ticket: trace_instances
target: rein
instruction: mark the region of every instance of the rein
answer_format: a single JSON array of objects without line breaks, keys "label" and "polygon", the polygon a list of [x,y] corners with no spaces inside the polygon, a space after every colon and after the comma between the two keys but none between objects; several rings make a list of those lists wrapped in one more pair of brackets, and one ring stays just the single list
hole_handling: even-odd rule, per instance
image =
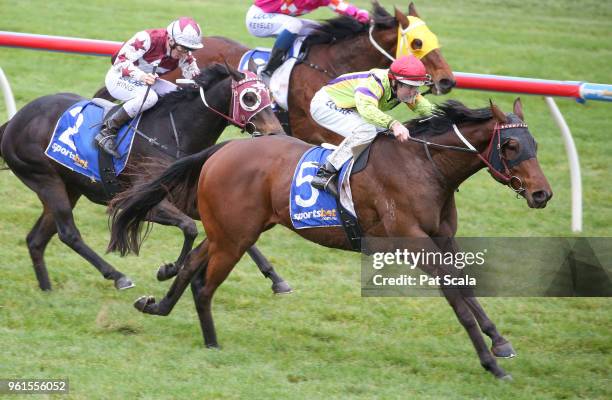
[{"label": "rein", "polygon": [[[525,190],[522,181],[519,177],[510,174],[510,170],[505,160],[501,155],[501,130],[505,129],[520,128],[527,128],[528,124],[522,123],[500,124],[496,123],[494,130],[488,145],[483,155],[462,135],[457,126],[453,124],[453,131],[467,147],[462,147],[435,143],[412,137],[407,137],[410,141],[423,144],[427,157],[434,167],[435,173],[445,180],[444,176],[436,165],[429,151],[429,147],[439,148],[445,150],[470,153],[474,154],[484,163],[487,168],[489,173],[499,182],[508,186],[517,193],[517,196]],[[495,168],[489,160],[495,146],[500,159],[504,168],[503,172]],[[513,182],[518,182],[518,188],[514,189]],[[389,130],[386,134],[390,134]],[[497,142],[494,146],[495,140]]]},{"label": "rein", "polygon": [[368,33],[369,31],[369,38],[370,42],[375,49],[376,49],[387,58],[392,62],[396,59],[390,55],[384,48],[377,43],[373,36],[373,32],[375,27],[375,24],[371,24]]}]

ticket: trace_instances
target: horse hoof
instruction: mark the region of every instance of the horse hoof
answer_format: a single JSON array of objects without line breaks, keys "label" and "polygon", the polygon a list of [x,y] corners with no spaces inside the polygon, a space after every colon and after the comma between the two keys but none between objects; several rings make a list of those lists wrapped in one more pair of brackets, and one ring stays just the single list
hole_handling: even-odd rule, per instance
[{"label": "horse hoof", "polygon": [[178,268],[177,269],[174,263],[169,263],[163,265],[159,267],[157,274],[157,280],[160,281],[164,281],[176,276]]},{"label": "horse hoof", "polygon": [[152,296],[140,296],[134,303],[134,307],[141,312],[145,312],[147,306],[152,305],[150,304],[155,304],[155,298]]},{"label": "horse hoof", "polygon": [[288,294],[293,292],[293,290],[290,286],[286,281],[280,281],[282,282],[277,282],[272,284],[272,287],[273,293],[279,295],[284,294]]},{"label": "horse hoof", "polygon": [[206,344],[206,348],[212,350],[221,350],[220,346],[217,344]]},{"label": "horse hoof", "polygon": [[504,375],[498,378],[502,381],[513,381],[513,379],[511,375],[509,374],[505,374],[507,375]]},{"label": "horse hoof", "polygon": [[491,350],[494,355],[499,358],[512,358],[516,357],[516,353],[512,346],[510,342],[505,342],[505,343],[495,346],[492,347]]},{"label": "horse hoof", "polygon": [[121,277],[115,281],[114,286],[115,284],[116,289],[121,290],[125,290],[131,288],[133,288],[135,285],[130,279],[124,276]]}]

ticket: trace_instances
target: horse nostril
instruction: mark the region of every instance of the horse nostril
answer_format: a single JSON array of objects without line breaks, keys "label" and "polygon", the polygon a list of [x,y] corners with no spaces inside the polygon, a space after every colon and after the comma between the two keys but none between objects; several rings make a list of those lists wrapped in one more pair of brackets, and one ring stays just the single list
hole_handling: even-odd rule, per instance
[{"label": "horse nostril", "polygon": [[444,78],[445,79],[441,79],[438,83],[439,88],[442,93],[446,93],[450,91],[455,85],[455,81],[450,79]]},{"label": "horse nostril", "polygon": [[541,190],[533,193],[532,196],[533,200],[538,203],[542,203],[548,200],[549,196],[547,192],[543,190]]}]

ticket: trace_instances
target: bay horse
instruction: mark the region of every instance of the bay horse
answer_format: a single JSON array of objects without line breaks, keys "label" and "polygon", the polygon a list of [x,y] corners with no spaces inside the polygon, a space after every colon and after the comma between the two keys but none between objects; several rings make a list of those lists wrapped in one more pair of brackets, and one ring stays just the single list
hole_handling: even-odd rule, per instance
[{"label": "bay horse", "polygon": [[[438,108],[433,117],[422,121],[414,120],[407,124],[415,142],[399,143],[390,136],[379,136],[372,145],[367,167],[350,178],[355,208],[365,237],[419,238],[427,243],[426,251],[456,251],[457,214],[454,193],[461,183],[487,165],[492,175],[523,197],[530,208],[544,208],[553,194],[536,158],[537,145],[523,120],[521,101],[516,99],[512,113],[506,115],[496,106],[472,110],[455,101],[449,101]],[[141,243],[139,232],[151,209],[170,193],[182,187],[193,188],[197,184],[197,205],[207,236],[190,254],[165,297],[158,304],[152,296],[139,298],[134,305],[142,312],[157,315],[168,315],[190,282],[206,347],[218,347],[211,309],[213,295],[243,254],[264,231],[278,224],[293,230],[289,208],[289,192],[295,166],[310,146],[292,137],[267,137],[247,141],[234,141],[216,145],[198,154],[179,160],[153,181],[126,191],[111,204],[112,231],[109,249],[123,254],[138,250]],[[511,379],[498,364],[494,357],[512,357],[515,353],[511,345],[497,330],[469,288],[456,289],[441,287],[442,292],[471,339],[483,367],[498,378]],[[311,241],[327,247],[350,250],[351,246],[342,228],[296,229],[297,234]],[[431,274],[443,266],[420,264],[420,268]],[[492,339],[492,350],[488,349],[478,327]],[[441,146],[457,150],[473,147],[471,152],[455,152]]]},{"label": "bay horse", "polygon": [[[391,55],[395,54],[398,36],[398,25],[407,30],[411,25],[407,15],[396,9],[394,16],[387,12],[378,2],[374,1],[372,14],[373,26],[362,24],[349,17],[341,16],[323,22],[320,28],[312,33],[303,44],[309,49],[305,60],[295,65],[290,80],[288,100],[289,120],[292,136],[313,144],[329,143],[339,144],[343,137],[320,126],[310,117],[310,102],[315,93],[329,81],[344,73],[389,67],[391,61],[370,42],[370,27],[374,42]],[[452,71],[439,49],[436,36],[427,29],[428,34],[410,33],[410,50],[422,60],[432,78],[434,94],[447,94],[455,84]],[[247,52],[249,48],[231,39],[222,37],[204,37],[204,47],[193,52],[200,67],[215,62],[227,62],[231,65],[237,67],[243,54]],[[181,76],[179,70],[163,75],[164,79],[173,81]],[[419,17],[415,5],[411,2],[408,9],[408,17]],[[104,88],[97,92],[96,97],[109,98]],[[421,58],[419,51],[430,47],[434,48]]]},{"label": "bay horse", "polygon": [[[62,113],[72,105],[85,99],[76,94],[61,93],[37,98],[23,107],[12,119],[0,127],[0,153],[7,165],[22,182],[37,194],[43,205],[43,213],[25,239],[40,289],[52,290],[44,258],[44,251],[50,239],[57,232],[61,241],[88,261],[107,279],[113,280],[117,290],[133,287],[132,281],[94,252],[83,240],[75,223],[72,211],[80,197],[84,195],[94,203],[106,205],[110,199],[102,185],[55,162],[44,155],[57,121]],[[214,64],[202,70],[195,80],[195,86],[182,89],[163,96],[155,107],[144,113],[138,127],[148,138],[136,135],[125,171],[118,178],[123,188],[133,185],[150,161],[171,160],[200,151],[215,143],[229,122],[204,106],[198,88],[205,90],[209,106],[228,113],[232,99],[232,83],[245,79],[245,74],[226,65]],[[156,205],[149,216],[150,221],[180,228],[184,235],[184,243],[177,262],[161,266],[157,279],[163,280],[166,274],[173,276],[176,269],[181,266],[198,233],[194,220],[198,214],[194,204],[181,210],[166,200]],[[240,103],[259,110],[249,122],[261,133],[268,134],[283,131],[270,106],[258,105],[261,100],[255,92],[245,91]],[[254,246],[249,252],[265,275],[273,280],[273,290],[282,292],[290,290]],[[158,145],[152,146],[150,140]]]}]

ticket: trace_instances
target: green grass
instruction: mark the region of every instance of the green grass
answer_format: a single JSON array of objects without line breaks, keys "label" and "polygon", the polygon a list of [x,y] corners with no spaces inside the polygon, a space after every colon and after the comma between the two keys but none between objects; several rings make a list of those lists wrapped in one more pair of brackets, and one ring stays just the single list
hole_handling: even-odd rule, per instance
[{"label": "green grass", "polygon": [[[296,290],[291,296],[274,297],[251,261],[244,259],[217,293],[214,309],[222,351],[205,351],[189,293],[166,319],[140,315],[130,304],[140,294],[164,294],[168,284],[154,281],[157,265],[175,259],[182,238],[176,229],[155,227],[139,258],[107,255],[105,259],[136,280],[137,288],[119,293],[88,264],[54,237],[45,254],[55,292],[45,294],[38,291],[24,239],[40,212],[39,199],[7,170],[0,175],[0,377],[69,377],[73,398],[356,398],[603,399],[612,397],[611,368],[612,321],[609,299],[483,299],[482,303],[502,333],[512,341],[520,357],[500,363],[516,380],[502,385],[483,371],[464,331],[443,298],[360,298],[358,255],[313,246],[281,227],[264,234],[258,245]],[[445,57],[455,71],[612,83],[612,3],[608,1],[447,1],[417,2],[420,13],[441,40]],[[272,42],[249,37],[243,22],[250,1],[18,1],[0,0],[0,30],[123,41],[140,28],[164,26],[173,16],[194,15],[208,34],[228,36],[250,45],[268,45]],[[539,143],[539,160],[556,194],[545,210],[531,210],[482,172],[468,181],[458,194],[459,234],[466,236],[570,236],[570,194],[567,161],[561,137],[541,97],[522,96],[526,119]],[[590,102],[582,106],[564,98],[557,101],[574,135],[582,167],[584,198],[584,236],[612,236],[612,191],[609,186],[611,104]],[[64,90],[90,96],[101,84],[109,61],[105,58],[0,48],[0,65],[8,76],[19,107],[39,96]],[[108,239],[104,209],[83,199],[75,211],[77,223],[87,243],[102,254]],[[510,111],[514,95],[456,90],[449,97],[479,108],[492,98],[506,111]],[[326,9],[313,14],[316,19],[332,16]],[[236,129],[229,129],[226,137],[238,136]],[[0,103],[0,113],[4,121],[4,103]]]}]

